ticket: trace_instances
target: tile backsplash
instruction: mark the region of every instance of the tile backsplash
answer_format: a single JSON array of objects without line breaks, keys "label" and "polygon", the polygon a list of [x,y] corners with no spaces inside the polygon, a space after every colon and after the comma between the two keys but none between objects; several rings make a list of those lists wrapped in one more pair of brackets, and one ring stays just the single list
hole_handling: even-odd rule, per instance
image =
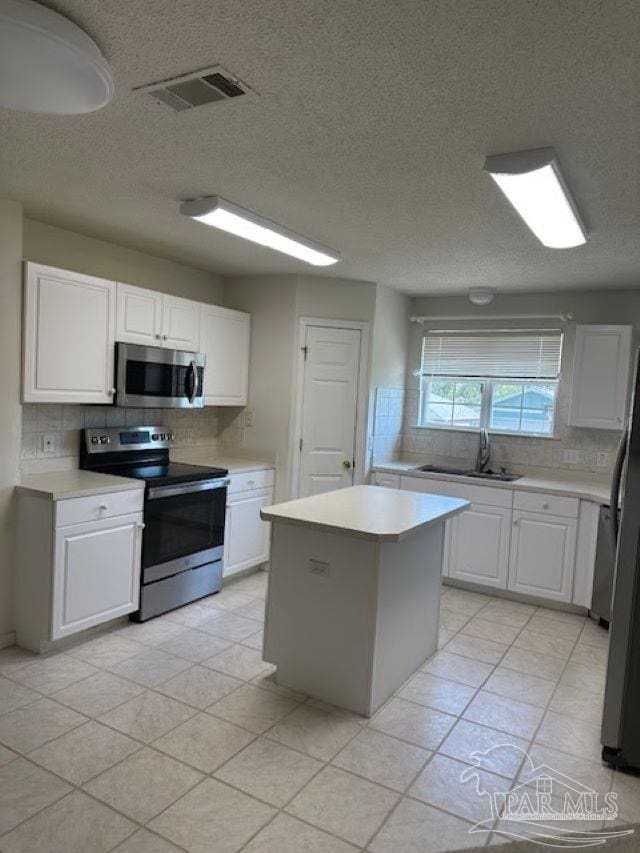
[{"label": "tile backsplash", "polygon": [[[494,468],[502,466],[517,473],[550,474],[559,469],[564,472],[573,471],[606,479],[610,476],[619,437],[618,431],[577,428],[568,426],[568,400],[566,394],[558,397],[554,438],[538,438],[530,436],[491,435],[491,463]],[[415,389],[391,389],[377,388],[376,395],[373,447],[373,464],[401,457],[422,462],[470,467],[474,466],[478,445],[478,434],[474,432],[428,429],[416,426],[418,417],[419,391]],[[564,459],[566,450],[577,451],[577,461],[571,462]],[[598,465],[597,460],[600,453],[606,453],[606,465]]]},{"label": "tile backsplash", "polygon": [[[197,410],[120,408],[111,406],[99,406],[32,404],[25,404],[22,408],[22,426],[20,464],[23,473],[78,467],[80,432],[85,427],[111,427],[145,425],[162,425],[172,428],[177,447],[218,445],[219,414],[222,410],[212,406]],[[52,447],[44,452],[44,435],[49,437]]]}]

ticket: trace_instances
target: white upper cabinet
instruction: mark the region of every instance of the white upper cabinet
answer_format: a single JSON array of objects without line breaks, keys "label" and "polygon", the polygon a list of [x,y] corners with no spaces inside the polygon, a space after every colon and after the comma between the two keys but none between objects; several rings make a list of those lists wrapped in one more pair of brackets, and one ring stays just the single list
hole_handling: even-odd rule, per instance
[{"label": "white upper cabinet", "polygon": [[166,294],[124,283],[111,281],[26,262],[23,350],[23,402],[111,404],[114,396],[114,345],[116,341],[206,354],[204,404],[242,406],[247,404],[250,319],[249,314]]},{"label": "white upper cabinet", "polygon": [[244,406],[247,402],[249,355],[250,315],[243,312],[202,304],[201,318],[200,351],[206,355],[204,390],[205,405],[227,405]]},{"label": "white upper cabinet", "polygon": [[201,304],[194,301],[169,295],[119,282],[117,286],[117,321],[116,340],[124,342],[189,351],[199,351],[200,335],[200,318]]},{"label": "white upper cabinet", "polygon": [[200,351],[200,320],[201,304],[187,299],[163,294],[162,299],[162,345],[168,348],[187,351]]},{"label": "white upper cabinet", "polygon": [[117,282],[117,308],[116,341],[153,346],[162,346],[162,294],[146,289],[123,283]]},{"label": "white upper cabinet", "polygon": [[569,421],[570,426],[608,429],[622,429],[624,425],[628,386],[632,326],[583,325],[576,328],[576,336],[572,388]]},{"label": "white upper cabinet", "polygon": [[116,284],[103,279],[27,262],[25,270],[23,357],[23,402],[107,404],[113,401],[113,368],[116,309]]}]

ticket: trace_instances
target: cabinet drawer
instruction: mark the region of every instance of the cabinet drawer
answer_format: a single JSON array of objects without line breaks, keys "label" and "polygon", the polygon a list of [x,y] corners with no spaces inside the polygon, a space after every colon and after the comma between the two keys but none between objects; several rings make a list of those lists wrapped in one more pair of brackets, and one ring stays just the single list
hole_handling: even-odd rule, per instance
[{"label": "cabinet drawer", "polygon": [[516,490],[514,496],[514,509],[573,518],[578,518],[579,499],[575,498],[548,494],[544,493],[536,493],[520,491]]},{"label": "cabinet drawer", "polygon": [[125,491],[94,495],[85,497],[62,500],[56,503],[55,526],[58,527],[138,512],[142,511],[143,507],[144,489],[134,489]]},{"label": "cabinet drawer", "polygon": [[506,508],[512,507],[513,490],[506,488],[497,488],[488,486],[454,482],[414,476],[403,476],[401,478],[401,489],[464,499],[474,503]]},{"label": "cabinet drawer", "polygon": [[239,492],[268,488],[272,486],[274,482],[274,473],[273,469],[268,469],[239,473],[230,475],[230,484],[228,488],[228,494],[233,494]]},{"label": "cabinet drawer", "polygon": [[397,489],[400,489],[400,475],[381,472],[375,472],[373,476],[373,484],[379,486]]}]

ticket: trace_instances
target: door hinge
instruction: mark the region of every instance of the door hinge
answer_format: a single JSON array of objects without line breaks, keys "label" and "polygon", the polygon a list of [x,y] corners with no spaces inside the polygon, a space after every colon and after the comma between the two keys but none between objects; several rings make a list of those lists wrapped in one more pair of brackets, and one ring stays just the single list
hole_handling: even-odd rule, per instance
[{"label": "door hinge", "polygon": [[304,359],[305,361],[307,360],[309,348],[305,345],[306,346],[301,347],[301,349],[304,355]]}]

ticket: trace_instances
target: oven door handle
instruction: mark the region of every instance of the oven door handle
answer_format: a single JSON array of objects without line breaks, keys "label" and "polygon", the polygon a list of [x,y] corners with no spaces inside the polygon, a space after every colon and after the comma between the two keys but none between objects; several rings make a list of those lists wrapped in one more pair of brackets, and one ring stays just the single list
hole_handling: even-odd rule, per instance
[{"label": "oven door handle", "polygon": [[197,385],[197,375],[196,364],[194,360],[191,360],[188,368],[187,379],[187,396],[190,403],[193,403],[196,395]]},{"label": "oven door handle", "polygon": [[155,500],[175,496],[222,488],[226,488],[229,484],[230,480],[226,478],[215,478],[217,479],[206,480],[163,486],[158,486],[149,488],[146,498],[148,500]]}]

